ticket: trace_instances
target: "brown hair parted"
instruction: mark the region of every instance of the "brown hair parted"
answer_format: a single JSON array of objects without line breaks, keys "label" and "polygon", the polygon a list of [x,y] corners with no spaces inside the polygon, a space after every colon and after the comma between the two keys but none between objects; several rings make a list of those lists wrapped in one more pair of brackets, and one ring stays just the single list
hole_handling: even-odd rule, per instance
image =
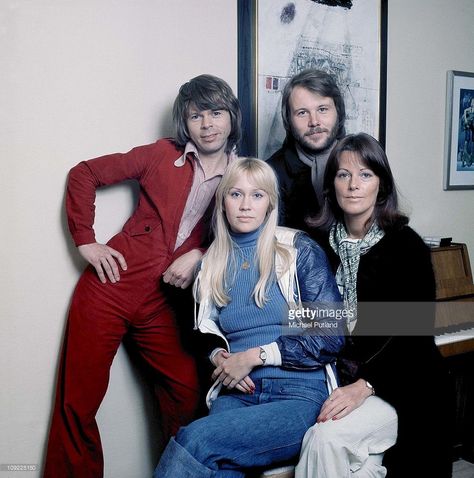
[{"label": "brown hair parted", "polygon": [[190,140],[186,122],[189,108],[192,104],[199,110],[225,110],[229,112],[231,119],[231,131],[227,143],[226,152],[229,153],[233,148],[237,146],[241,138],[241,126],[242,116],[239,102],[229,85],[223,80],[212,75],[206,74],[202,74],[192,79],[181,86],[173,106],[173,119],[175,127],[175,139],[178,145],[183,147]]},{"label": "brown hair parted", "polygon": [[367,133],[350,134],[340,140],[330,153],[326,166],[323,185],[324,203],[320,214],[315,218],[308,219],[308,224],[313,227],[318,227],[326,230],[337,221],[344,222],[344,214],[337,201],[334,182],[339,166],[342,152],[352,152],[359,156],[362,163],[372,170],[379,179],[379,189],[372,219],[376,221],[380,228],[384,230],[399,227],[408,223],[408,218],[400,212],[398,204],[398,196],[395,181],[385,152],[379,142]]},{"label": "brown hair parted", "polygon": [[319,95],[324,97],[328,97],[333,99],[336,108],[338,121],[337,126],[336,139],[342,138],[345,134],[345,121],[346,117],[344,101],[341,92],[334,79],[331,75],[321,70],[313,69],[307,69],[292,77],[285,86],[282,95],[281,113],[284,127],[288,135],[291,136],[290,112],[289,101],[290,96],[294,88],[299,86]]}]

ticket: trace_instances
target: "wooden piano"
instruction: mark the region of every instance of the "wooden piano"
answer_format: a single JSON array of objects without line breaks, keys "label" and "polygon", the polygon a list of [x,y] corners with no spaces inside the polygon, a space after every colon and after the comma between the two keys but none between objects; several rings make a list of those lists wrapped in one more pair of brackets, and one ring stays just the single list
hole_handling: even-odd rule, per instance
[{"label": "wooden piano", "polygon": [[454,243],[449,247],[436,247],[431,249],[431,255],[437,288],[436,295],[437,304],[436,319],[436,342],[443,356],[449,356],[471,351],[474,351],[474,285],[467,247],[463,244]]},{"label": "wooden piano", "polygon": [[431,249],[431,254],[437,289],[436,298],[437,303],[436,318],[436,335],[435,340],[442,354],[446,359],[455,383],[456,395],[456,412],[454,454],[454,458],[463,458],[474,463],[474,287],[468,252],[466,244],[455,243],[447,247],[436,247]]}]

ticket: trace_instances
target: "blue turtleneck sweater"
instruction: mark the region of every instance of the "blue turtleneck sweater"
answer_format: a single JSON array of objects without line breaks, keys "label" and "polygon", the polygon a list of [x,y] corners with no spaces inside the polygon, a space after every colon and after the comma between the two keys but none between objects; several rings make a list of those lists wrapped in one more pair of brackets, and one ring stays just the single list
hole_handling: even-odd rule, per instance
[{"label": "blue turtleneck sweater", "polygon": [[[229,342],[231,352],[237,352],[244,351],[250,348],[260,346],[274,342],[282,333],[282,325],[288,316],[288,305],[275,279],[267,289],[267,301],[262,309],[257,306],[252,294],[259,277],[258,266],[255,259],[257,241],[261,230],[257,230],[249,233],[230,233],[234,242],[235,270],[230,273],[230,302],[224,307],[220,309],[219,320],[220,327]],[[255,367],[249,375],[253,378],[300,378],[325,379],[324,370],[310,371],[288,371],[276,366]]]}]

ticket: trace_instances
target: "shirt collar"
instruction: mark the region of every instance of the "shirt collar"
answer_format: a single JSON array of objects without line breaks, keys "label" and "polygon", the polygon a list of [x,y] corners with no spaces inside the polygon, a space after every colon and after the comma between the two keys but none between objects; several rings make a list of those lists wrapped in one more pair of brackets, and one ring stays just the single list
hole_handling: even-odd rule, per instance
[{"label": "shirt collar", "polygon": [[193,142],[189,141],[188,141],[185,147],[185,149],[183,155],[178,158],[174,163],[175,167],[180,167],[184,166],[186,157],[188,153],[193,153],[194,157],[199,160],[199,157],[197,149]]},{"label": "shirt collar", "polygon": [[[185,148],[183,155],[178,158],[174,163],[177,168],[184,166],[186,158],[188,153],[192,153],[196,162],[200,165],[199,153],[194,143],[190,141],[188,141]],[[238,157],[236,151],[235,145],[232,151],[228,155],[228,159],[227,163],[222,170],[217,175],[223,175],[228,164],[229,164]]]}]

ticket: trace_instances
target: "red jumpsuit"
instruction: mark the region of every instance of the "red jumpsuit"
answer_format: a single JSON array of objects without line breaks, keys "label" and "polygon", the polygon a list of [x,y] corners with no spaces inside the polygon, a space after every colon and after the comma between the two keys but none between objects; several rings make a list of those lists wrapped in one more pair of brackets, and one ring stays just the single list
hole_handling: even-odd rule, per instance
[{"label": "red jumpsuit", "polygon": [[191,249],[200,248],[207,238],[208,224],[207,217],[201,219],[183,245],[174,251],[179,225],[192,183],[194,166],[192,157],[187,157],[184,166],[178,167],[173,164],[184,152],[170,140],[164,139],[150,145],[137,147],[124,154],[112,154],[81,163],[70,171],[67,189],[66,208],[70,230],[76,245],[96,242],[93,229],[95,190],[99,187],[134,179],[141,185],[136,210],[120,232],[109,241],[108,245],[122,253],[129,265],[126,271],[120,271],[120,282],[102,284],[91,265],[87,268],[79,280],[72,299],[63,347],[44,473],[45,477],[97,478],[103,476],[103,459],[100,439],[95,417],[107,389],[111,364],[124,335],[128,333],[143,358],[152,368],[156,376],[157,394],[162,414],[162,425],[165,439],[175,434],[178,428],[193,419],[198,400],[198,384],[194,359],[184,350],[180,340],[173,312],[163,291],[161,276],[174,259]]}]

